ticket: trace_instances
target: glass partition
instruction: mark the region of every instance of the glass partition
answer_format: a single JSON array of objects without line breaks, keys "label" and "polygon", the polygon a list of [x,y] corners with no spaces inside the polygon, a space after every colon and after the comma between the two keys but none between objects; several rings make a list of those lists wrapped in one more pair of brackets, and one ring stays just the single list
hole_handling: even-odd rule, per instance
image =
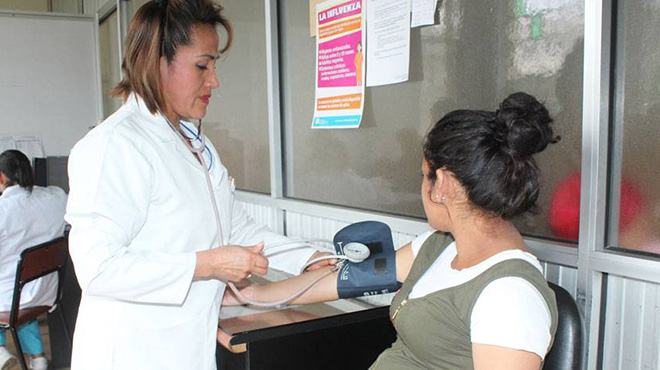
[{"label": "glass partition", "polygon": [[265,21],[264,1],[223,0],[224,15],[230,20],[234,31],[234,39],[231,48],[217,63],[217,71],[220,87],[214,91],[212,100],[205,120],[206,135],[210,138],[216,147],[224,164],[235,179],[238,189],[264,193],[270,193],[270,165],[267,93]]},{"label": "glass partition", "polygon": [[82,13],[82,0],[0,0],[0,10],[26,11],[33,12],[53,12],[57,13],[80,14]]},{"label": "glass partition", "polygon": [[49,12],[48,0],[0,0],[0,9],[22,11]]},{"label": "glass partition", "polygon": [[615,91],[613,103],[614,109],[611,152],[612,172],[611,176],[608,244],[632,250],[660,254],[660,195],[657,190],[660,179],[660,124],[660,40],[656,36],[660,30],[660,0],[652,0],[641,2],[617,2],[616,17]]},{"label": "glass partition", "polygon": [[360,129],[342,130],[311,130],[314,104],[315,38],[310,38],[308,8],[292,1],[280,1],[282,95],[285,141],[286,193],[288,197],[416,217],[424,217],[419,193],[420,183],[421,146],[424,135],[436,121],[451,110],[462,108],[494,110],[509,93],[525,90],[545,102],[554,118],[557,133],[562,137],[560,144],[551,146],[537,157],[542,173],[542,189],[538,212],[515,221],[526,234],[575,240],[560,229],[551,228],[549,209],[557,187],[577,173],[580,167],[584,5],[580,0],[521,0],[501,2],[446,0],[440,3],[435,25],[411,30],[410,80],[401,84],[366,88],[364,117]]},{"label": "glass partition", "polygon": [[[270,193],[270,167],[266,64],[265,11],[263,1],[223,0],[218,2],[224,7],[224,14],[230,21],[234,31],[233,45],[217,63],[216,70],[220,85],[214,92],[203,126],[205,133],[214,144],[224,165],[228,168],[229,174],[235,178],[238,189],[263,193]],[[147,0],[130,0],[127,5],[129,20]],[[224,45],[224,30],[220,26],[221,46]]]},{"label": "glass partition", "polygon": [[[129,21],[130,21],[137,10],[143,5],[149,1],[150,0],[129,0],[125,2],[126,12],[127,12]],[[126,25],[126,30],[128,27],[128,25]]]},{"label": "glass partition", "polygon": [[117,12],[115,11],[99,24],[99,42],[101,65],[101,76],[103,99],[103,110],[104,118],[108,117],[120,107],[122,103],[120,98],[114,98],[110,97],[109,92],[121,81],[119,52]]}]

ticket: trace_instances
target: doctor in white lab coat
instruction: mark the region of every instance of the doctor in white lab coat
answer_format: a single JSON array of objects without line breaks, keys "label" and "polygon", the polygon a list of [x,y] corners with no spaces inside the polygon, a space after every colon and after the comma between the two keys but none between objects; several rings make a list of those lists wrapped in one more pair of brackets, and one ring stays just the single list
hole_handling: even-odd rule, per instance
[{"label": "doctor in white lab coat", "polygon": [[[228,46],[231,41],[231,28],[211,0],[170,0],[147,3],[138,10],[129,28],[124,56],[124,79],[115,90],[126,101],[121,108],[76,144],[69,158],[70,193],[66,219],[71,224],[70,251],[78,280],[82,288],[82,299],[75,329],[72,370],[105,369],[163,369],[208,370],[216,368],[215,356],[218,315],[227,281],[238,282],[252,273],[264,274],[269,261],[260,254],[262,241],[268,244],[286,239],[253,221],[233,200],[233,183],[212,144],[207,139],[200,159],[189,150],[181,134],[187,136],[193,146],[202,146],[196,127],[189,121],[202,119],[213,88],[219,87],[214,68],[219,54],[215,25],[222,25],[228,32]],[[302,248],[294,252],[280,254],[269,259],[272,266],[295,274],[312,257],[313,249]],[[203,167],[208,168],[222,229],[219,234]]]},{"label": "doctor in white lab coat", "polygon": [[[62,236],[64,232],[64,215],[66,203],[66,194],[62,189],[53,186],[47,187],[33,186],[33,177],[29,159],[22,152],[15,150],[7,150],[0,155],[0,189],[3,193],[0,197],[0,311],[10,311],[16,275],[16,269],[20,254],[23,250]],[[20,307],[48,306],[53,304],[57,291],[58,276],[54,273],[29,283],[22,289]],[[23,350],[40,364],[32,364],[32,368],[46,368],[46,360],[43,353],[43,348],[36,320],[27,324],[18,331]],[[4,347],[6,335],[3,331],[0,335],[0,369],[9,362],[15,360]]]}]

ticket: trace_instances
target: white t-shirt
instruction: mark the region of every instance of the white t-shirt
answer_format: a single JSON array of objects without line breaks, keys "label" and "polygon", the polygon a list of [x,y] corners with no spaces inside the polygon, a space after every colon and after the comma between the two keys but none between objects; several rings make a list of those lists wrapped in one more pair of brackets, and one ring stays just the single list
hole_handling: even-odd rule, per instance
[{"label": "white t-shirt", "polygon": [[[543,359],[548,350],[551,338],[551,315],[548,307],[540,292],[529,281],[516,277],[505,277],[493,281],[487,285],[477,299],[471,315],[471,337],[472,343],[493,345],[536,353]],[[509,250],[501,252],[474,266],[460,270],[452,269],[451,264],[457,253],[455,243],[451,243],[417,282],[410,293],[410,298],[418,298],[440,290],[466,283],[497,263],[511,259],[521,259],[528,262],[541,271],[543,271],[538,261],[532,254],[517,250]],[[418,236],[411,244],[413,253],[416,257],[422,245],[433,232],[431,231]]]}]

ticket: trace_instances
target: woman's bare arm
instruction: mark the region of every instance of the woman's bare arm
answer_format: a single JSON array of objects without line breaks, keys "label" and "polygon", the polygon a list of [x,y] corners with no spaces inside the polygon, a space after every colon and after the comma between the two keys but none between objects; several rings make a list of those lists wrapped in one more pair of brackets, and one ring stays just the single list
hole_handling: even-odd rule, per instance
[{"label": "woman's bare arm", "polygon": [[[305,304],[329,301],[338,299],[337,288],[337,272],[333,271],[336,266],[325,266],[288,279],[263,285],[250,285],[240,290],[245,296],[251,300],[261,302],[274,302],[279,301],[287,297],[300,290],[315,280],[320,279],[320,280],[298,297],[288,302],[290,304]],[[223,305],[239,305],[244,303],[231,290],[227,289],[223,301]]]},{"label": "woman's bare arm", "polygon": [[[271,302],[278,301],[298,291],[323,275],[326,275],[301,295],[288,303],[293,304],[305,304],[329,301],[338,299],[337,286],[337,272],[330,272],[335,266],[326,266],[285,280],[260,286],[252,285],[242,289],[241,292],[252,300],[263,302]],[[412,265],[414,258],[411,248],[410,242],[396,251],[396,273],[398,281],[404,281],[408,274]],[[228,290],[223,301],[223,305],[234,305],[243,303],[232,292]]]},{"label": "woman's bare arm", "polygon": [[404,282],[408,275],[414,261],[415,257],[412,251],[411,243],[407,243],[407,244],[400,248],[396,252],[396,273],[397,281]]},{"label": "woman's bare arm", "polygon": [[[292,300],[290,304],[304,304],[330,301],[338,299],[337,284],[337,273],[334,266],[325,266],[285,280],[260,286],[251,285],[241,289],[242,293],[252,300],[263,302],[271,302],[280,300],[299,290],[321,276],[326,275],[299,297]],[[398,281],[403,282],[408,275],[414,259],[410,242],[396,251],[396,275]],[[231,290],[227,289],[223,298],[223,305],[238,305],[243,304]],[[226,348],[231,349],[229,343],[231,336],[219,328],[217,335],[218,342]]]}]

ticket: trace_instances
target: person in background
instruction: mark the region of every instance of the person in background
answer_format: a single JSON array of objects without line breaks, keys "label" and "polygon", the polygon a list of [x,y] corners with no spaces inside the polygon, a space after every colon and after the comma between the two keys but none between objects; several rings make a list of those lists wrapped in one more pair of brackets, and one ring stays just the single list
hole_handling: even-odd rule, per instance
[{"label": "person in background", "polygon": [[[199,131],[214,89],[220,86],[214,70],[219,56],[229,48],[232,40],[232,29],[220,6],[211,0],[163,0],[147,2],[139,8],[131,22],[126,36],[122,80],[113,92],[124,100],[123,106],[76,144],[70,155],[68,165],[70,192],[65,219],[71,224],[69,240],[74,269],[83,292],[75,329],[72,359],[72,370],[135,369],[146,370],[178,369],[211,370],[216,368],[216,338],[220,306],[227,282],[240,282],[252,273],[265,274],[268,264],[295,275],[316,252],[309,247],[267,258],[261,254],[265,246],[288,239],[254,222],[234,200],[233,182],[212,143]],[[220,49],[216,26],[227,33],[227,43]]]},{"label": "person in background", "polygon": [[[538,370],[552,345],[558,318],[555,296],[544,277],[540,263],[529,251],[521,234],[510,220],[534,208],[539,194],[538,168],[533,156],[557,140],[550,125],[552,121],[546,108],[532,96],[525,93],[515,93],[506,98],[497,111],[459,110],[448,113],[429,132],[423,145],[421,198],[430,227],[434,230],[423,234],[396,252],[396,279],[404,283],[390,305],[390,316],[398,335],[396,342],[378,357],[371,369],[419,369]],[[243,288],[243,293],[255,300],[275,300],[299,289],[329,270],[325,267],[278,283]],[[338,299],[336,271],[291,303],[307,303]],[[228,347],[229,335],[220,331],[218,340]],[[227,295],[225,304],[238,304],[235,298]]]},{"label": "person in background", "polygon": [[[0,154],[0,189],[3,193],[0,197],[0,311],[10,311],[12,303],[16,269],[20,254],[23,250],[54,239],[63,236],[65,224],[64,217],[67,197],[62,189],[52,186],[46,188],[33,185],[33,174],[29,159],[19,150],[8,150]],[[57,295],[57,275],[54,273],[27,284],[22,291],[20,308],[52,305]],[[23,350],[30,356],[29,365],[31,369],[40,370],[47,369],[47,363],[37,320],[35,319],[18,328],[19,340]],[[6,369],[16,363],[16,359],[6,348],[6,332],[0,331],[0,369]]]}]

